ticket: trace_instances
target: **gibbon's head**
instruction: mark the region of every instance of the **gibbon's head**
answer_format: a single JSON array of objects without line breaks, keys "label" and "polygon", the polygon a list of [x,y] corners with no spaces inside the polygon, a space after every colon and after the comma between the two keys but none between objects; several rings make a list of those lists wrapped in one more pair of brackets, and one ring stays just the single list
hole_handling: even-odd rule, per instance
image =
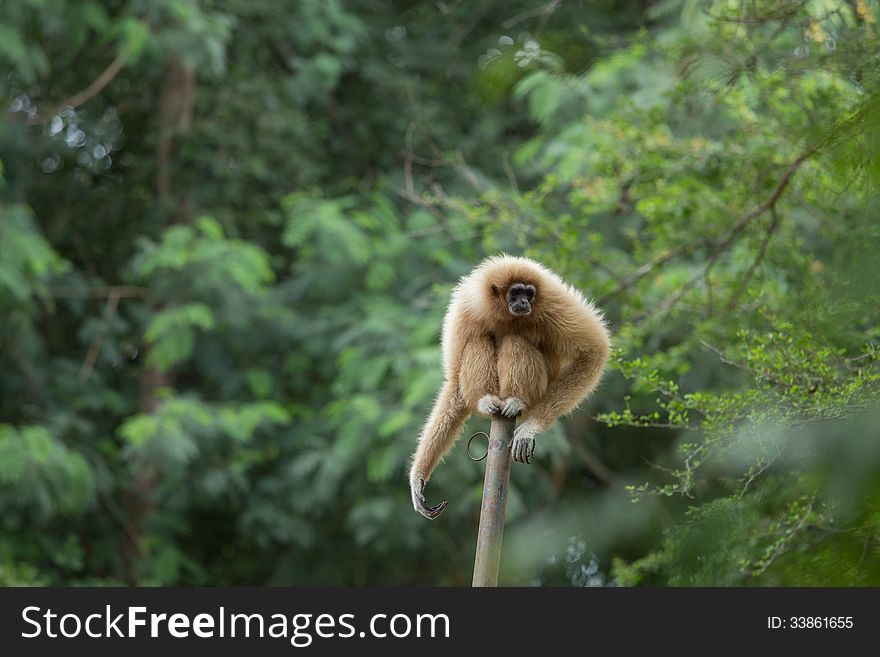
[{"label": "gibbon's head", "polygon": [[483,300],[489,307],[493,316],[500,321],[508,321],[526,318],[535,318],[541,311],[543,286],[551,280],[552,274],[537,262],[524,258],[504,255],[486,259],[475,271],[474,282],[484,295]]},{"label": "gibbon's head", "polygon": [[[503,296],[508,312],[514,317],[524,317],[532,314],[532,305],[535,300],[536,288],[533,284],[517,281],[506,287]],[[495,297],[501,296],[501,292],[504,288],[493,283],[490,288]]]}]

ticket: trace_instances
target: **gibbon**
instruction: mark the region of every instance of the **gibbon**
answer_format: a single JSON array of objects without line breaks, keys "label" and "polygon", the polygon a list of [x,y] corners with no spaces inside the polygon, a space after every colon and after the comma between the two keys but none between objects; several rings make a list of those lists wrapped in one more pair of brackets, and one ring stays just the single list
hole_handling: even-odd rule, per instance
[{"label": "gibbon", "polygon": [[439,516],[447,504],[446,500],[434,507],[428,506],[423,491],[432,471],[457,438],[463,423],[473,411],[483,415],[521,416],[511,444],[513,460],[530,464],[536,434],[546,430],[561,416],[570,412],[597,387],[610,351],[610,336],[601,312],[577,290],[542,265],[528,258],[503,255],[486,259],[460,281],[454,290],[443,322],[441,342],[445,381],[422,431],[409,474],[414,509],[431,520]]}]

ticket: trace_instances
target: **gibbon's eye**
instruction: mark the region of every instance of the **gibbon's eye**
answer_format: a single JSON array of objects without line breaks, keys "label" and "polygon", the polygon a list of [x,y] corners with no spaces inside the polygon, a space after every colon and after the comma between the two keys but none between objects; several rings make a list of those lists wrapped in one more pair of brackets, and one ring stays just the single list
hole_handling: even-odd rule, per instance
[{"label": "gibbon's eye", "polygon": [[534,299],[535,295],[535,290],[532,286],[528,286],[525,290],[525,295],[528,300],[531,301]]},{"label": "gibbon's eye", "polygon": [[494,296],[498,296],[499,292],[499,288],[496,284],[492,284],[491,287],[491,291],[493,295]]}]

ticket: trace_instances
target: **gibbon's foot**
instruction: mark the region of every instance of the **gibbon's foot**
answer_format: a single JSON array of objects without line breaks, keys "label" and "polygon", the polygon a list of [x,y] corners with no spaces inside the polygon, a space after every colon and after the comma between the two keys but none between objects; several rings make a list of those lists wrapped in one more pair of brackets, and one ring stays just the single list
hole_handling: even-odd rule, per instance
[{"label": "gibbon's foot", "polygon": [[514,460],[521,463],[530,464],[534,452],[534,437],[538,430],[537,426],[529,419],[515,428],[511,446],[511,454]]},{"label": "gibbon's foot", "polygon": [[431,520],[435,519],[441,514],[448,504],[448,501],[443,501],[436,506],[432,507],[427,504],[424,494],[425,482],[423,477],[418,477],[415,481],[411,483],[411,492],[414,509],[423,516]]},{"label": "gibbon's foot", "polygon": [[503,405],[500,411],[501,414],[506,417],[511,418],[515,417],[523,412],[526,408],[525,402],[515,397],[509,397],[503,401]]},{"label": "gibbon's foot", "polygon": [[487,394],[480,398],[477,404],[477,411],[481,414],[488,416],[492,416],[500,413],[504,404],[496,395]]}]

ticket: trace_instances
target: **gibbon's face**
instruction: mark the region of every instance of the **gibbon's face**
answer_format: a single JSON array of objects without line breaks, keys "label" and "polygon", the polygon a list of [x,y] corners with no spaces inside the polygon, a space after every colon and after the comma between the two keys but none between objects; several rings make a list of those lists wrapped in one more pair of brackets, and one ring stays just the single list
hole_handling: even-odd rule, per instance
[{"label": "gibbon's face", "polygon": [[[530,315],[532,312],[536,294],[536,289],[534,285],[518,282],[511,285],[506,289],[504,297],[507,307],[508,312],[515,317],[524,317]],[[493,285],[493,292],[497,294],[499,289]]]}]

